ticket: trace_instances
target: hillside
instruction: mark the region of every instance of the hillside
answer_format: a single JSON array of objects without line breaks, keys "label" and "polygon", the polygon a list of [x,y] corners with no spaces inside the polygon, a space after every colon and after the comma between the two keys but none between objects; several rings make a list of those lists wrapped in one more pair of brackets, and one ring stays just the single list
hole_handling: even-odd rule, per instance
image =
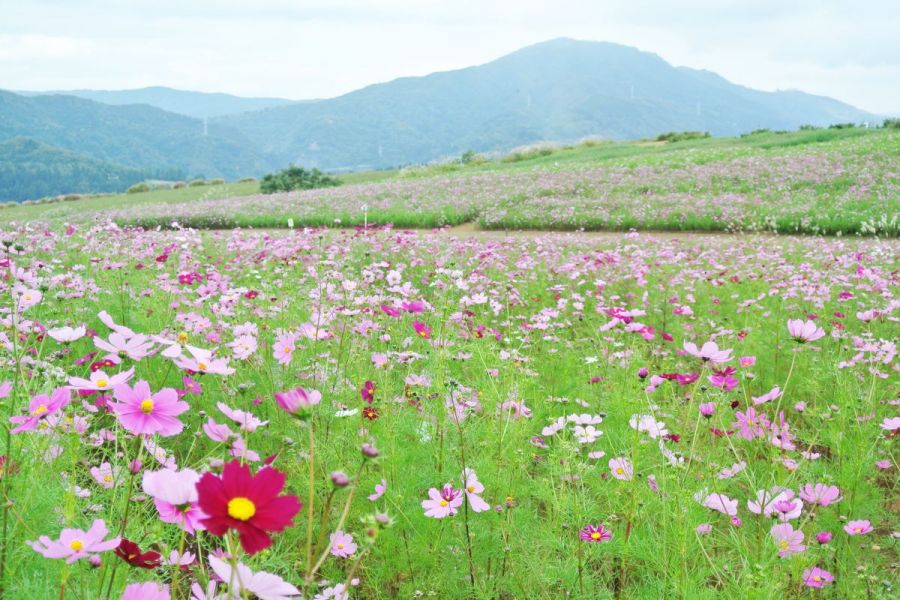
[{"label": "hillside", "polygon": [[50,146],[27,138],[18,137],[0,144],[0,201],[17,201],[57,194],[63,189],[70,193],[101,192],[114,192],[123,190],[135,183],[148,179],[177,179],[185,176],[179,169],[141,169],[108,163],[74,152]]},{"label": "hillside", "polygon": [[255,97],[243,97],[220,93],[210,93],[180,90],[159,86],[128,90],[75,90],[44,92],[17,92],[26,96],[51,95],[62,95],[73,96],[110,105],[144,104],[170,112],[200,119],[227,115],[290,104],[295,101],[279,98]]},{"label": "hillside", "polygon": [[672,130],[702,130],[717,135],[734,135],[759,128],[792,129],[802,124],[822,125],[836,122],[876,120],[874,116],[834,100],[796,92],[762,92],[735,85],[710,72],[673,67],[654,54],[615,44],[558,39],[525,48],[484,65],[374,85],[340,97],[311,104],[280,107],[215,120],[215,127],[237,129],[277,163],[293,162],[329,169],[352,169],[401,165],[457,154],[471,148],[477,151],[506,150],[516,146],[545,140],[572,141],[589,135],[621,140],[648,137]]}]

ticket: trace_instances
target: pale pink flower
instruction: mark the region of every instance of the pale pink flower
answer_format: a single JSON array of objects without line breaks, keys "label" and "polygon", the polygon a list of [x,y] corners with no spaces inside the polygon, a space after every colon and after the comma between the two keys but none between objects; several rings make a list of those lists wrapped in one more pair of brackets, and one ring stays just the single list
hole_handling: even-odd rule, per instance
[{"label": "pale pink flower", "polygon": [[180,471],[173,469],[166,469],[158,471],[145,471],[143,475],[142,484],[143,491],[153,498],[162,522],[177,524],[189,534],[194,534],[196,530],[206,529],[200,521],[208,516],[199,507],[196,485],[200,478],[200,474],[191,469],[184,469]]},{"label": "pale pink flower", "polygon": [[815,322],[811,320],[803,321],[798,319],[796,320],[788,320],[787,327],[790,335],[797,341],[802,343],[814,341],[824,337],[825,333],[823,329],[817,326]]},{"label": "pale pink flower", "polygon": [[109,462],[104,462],[98,467],[90,467],[90,474],[98,484],[107,489],[111,489],[114,485],[117,478],[120,472],[120,468],[118,467],[113,468]]},{"label": "pale pink flower", "polygon": [[218,402],[216,406],[225,415],[239,425],[241,430],[251,433],[260,427],[267,425],[269,421],[262,421],[250,412],[232,408],[222,402]]},{"label": "pale pink flower", "polygon": [[229,586],[230,596],[240,597],[244,591],[253,594],[261,600],[286,600],[298,596],[302,593],[295,587],[276,575],[261,571],[254,572],[242,563],[237,563],[236,571],[228,562],[209,554],[208,560],[211,568],[225,584]]},{"label": "pale pink flower", "polygon": [[353,540],[353,536],[340,530],[339,530],[330,535],[330,551],[332,555],[341,558],[348,558],[356,552],[357,548],[357,544]]},{"label": "pale pink flower", "polygon": [[706,507],[715,510],[729,516],[737,516],[737,511],[738,501],[722,494],[718,493],[708,494],[701,504]]},{"label": "pale pink flower", "polygon": [[278,362],[279,364],[286,365],[292,360],[296,347],[296,337],[292,334],[283,334],[278,336],[274,345],[274,357]]},{"label": "pale pink flower", "polygon": [[781,392],[780,387],[776,385],[768,392],[758,397],[751,397],[753,404],[757,405],[772,401],[776,399],[781,396]]},{"label": "pale pink flower", "polygon": [[382,479],[380,483],[375,485],[375,492],[367,497],[369,501],[376,501],[382,497],[386,491],[386,480]]},{"label": "pale pink flower", "polygon": [[71,377],[68,382],[71,389],[76,390],[107,392],[129,381],[134,374],[134,369],[133,367],[128,370],[111,376],[100,370],[91,373],[88,380],[76,377]]},{"label": "pale pink flower", "polygon": [[477,513],[485,511],[490,509],[490,505],[481,498],[480,494],[484,492],[484,486],[480,483],[474,470],[470,468],[465,468],[462,474],[465,494],[473,511]]},{"label": "pale pink flower", "polygon": [[111,333],[108,341],[96,336],[93,339],[95,346],[101,350],[108,352],[111,358],[117,359],[127,357],[134,361],[138,361],[148,356],[153,347],[153,343],[146,335],[138,334],[128,337],[120,333]]},{"label": "pale pink flower", "polygon": [[48,329],[47,334],[53,339],[60,343],[68,344],[78,340],[86,335],[86,328],[82,326],[75,328],[64,326],[63,327]]},{"label": "pale pink flower", "polygon": [[284,410],[289,413],[294,414],[302,409],[306,409],[319,404],[323,395],[317,390],[307,390],[301,387],[297,388],[283,392],[279,392],[275,393],[275,399],[278,405]]},{"label": "pale pink flower", "polygon": [[874,531],[874,529],[871,525],[870,521],[866,520],[854,520],[848,522],[843,529],[850,535],[863,535]]},{"label": "pale pink flower", "polygon": [[811,504],[818,504],[824,507],[839,502],[841,499],[839,487],[833,485],[829,486],[825,484],[818,483],[814,485],[807,484],[801,489],[799,495],[802,499]]},{"label": "pale pink flower", "polygon": [[464,503],[461,490],[455,490],[449,482],[440,491],[436,488],[431,488],[428,493],[429,499],[422,501],[421,505],[425,512],[425,516],[439,519],[456,514],[459,507]]},{"label": "pale pink flower", "polygon": [[153,582],[146,582],[144,583],[136,583],[128,585],[125,589],[121,600],[170,600],[171,598],[168,585],[160,584]]},{"label": "pale pink flower", "polygon": [[67,558],[66,562],[70,564],[80,559],[89,557],[95,554],[115,549],[122,540],[118,537],[103,542],[103,538],[109,533],[103,519],[96,519],[90,529],[86,532],[79,529],[63,529],[58,540],[52,540],[47,536],[40,536],[36,542],[26,542],[30,547],[47,558]]},{"label": "pale pink flower", "polygon": [[780,523],[771,527],[770,534],[774,540],[778,549],[778,554],[780,558],[785,558],[795,554],[803,552],[807,547],[803,544],[804,535],[802,531],[798,530],[794,530],[792,525],[788,523]]},{"label": "pale pink flower", "polygon": [[622,480],[631,480],[633,476],[633,467],[630,461],[627,458],[621,457],[609,459],[608,465],[614,478]]},{"label": "pale pink flower", "polygon": [[687,353],[704,361],[719,364],[732,360],[732,349],[722,349],[721,351],[715,341],[707,341],[699,350],[695,343],[691,342],[686,342],[682,345]]}]

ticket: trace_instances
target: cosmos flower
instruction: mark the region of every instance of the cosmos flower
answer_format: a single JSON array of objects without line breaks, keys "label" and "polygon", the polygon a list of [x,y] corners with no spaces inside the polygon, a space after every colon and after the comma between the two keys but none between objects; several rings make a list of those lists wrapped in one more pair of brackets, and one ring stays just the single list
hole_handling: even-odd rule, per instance
[{"label": "cosmos flower", "polygon": [[631,463],[627,458],[621,457],[617,458],[609,459],[608,465],[614,478],[622,480],[631,480],[633,476],[633,467]]},{"label": "cosmos flower", "polygon": [[29,414],[26,416],[17,415],[10,418],[10,422],[19,425],[10,431],[13,434],[34,430],[42,420],[52,415],[66,407],[71,402],[71,390],[67,388],[63,387],[55,390],[50,397],[44,394],[37,395],[32,398],[29,403]]},{"label": "cosmos flower", "polygon": [[447,483],[440,491],[436,488],[431,488],[428,493],[429,499],[422,501],[421,505],[425,512],[425,516],[439,519],[455,515],[464,501],[462,495],[462,491],[454,489],[451,484]]},{"label": "cosmos flower", "polygon": [[824,337],[825,333],[823,329],[817,326],[814,321],[810,320],[804,321],[798,319],[796,320],[788,320],[787,325],[788,331],[792,338],[801,343],[812,342]]},{"label": "cosmos flower", "polygon": [[829,572],[816,566],[804,570],[803,577],[804,585],[813,588],[821,588],[834,582],[834,576]]},{"label": "cosmos flower", "polygon": [[121,600],[170,600],[170,595],[169,586],[153,582],[139,583],[129,584],[125,589]]},{"label": "cosmos flower", "polygon": [[114,396],[119,401],[110,405],[124,428],[131,433],[139,435],[149,435],[158,434],[164,437],[178,435],[183,429],[185,425],[176,417],[189,409],[188,403],[180,400],[176,391],[171,388],[165,388],[153,394],[147,381],[140,381],[132,388],[125,383],[114,388]]},{"label": "cosmos flower", "polygon": [[738,500],[734,500],[723,494],[717,493],[713,493],[705,497],[701,503],[704,506],[711,509],[732,517],[737,515]]},{"label": "cosmos flower", "polygon": [[375,492],[367,497],[369,501],[376,501],[381,498],[384,494],[386,490],[386,480],[382,479],[380,483],[375,485]]},{"label": "cosmos flower", "polygon": [[90,472],[91,475],[98,484],[107,489],[111,489],[114,485],[120,471],[119,467],[113,468],[109,462],[104,462],[98,467],[91,467]]},{"label": "cosmos flower", "polygon": [[68,344],[77,341],[86,335],[86,329],[83,325],[75,328],[67,326],[56,328],[48,329],[47,334],[53,339],[60,343]]},{"label": "cosmos flower", "polygon": [[253,475],[248,466],[234,460],[225,465],[221,477],[207,471],[196,485],[200,507],[208,516],[200,521],[212,535],[222,536],[230,529],[235,529],[239,534],[242,547],[249,554],[254,554],[270,546],[272,542],[267,532],[280,532],[292,525],[292,519],[303,506],[296,496],[279,496],[285,484],[285,475],[272,467],[265,467]]},{"label": "cosmos flower", "polygon": [[126,357],[134,361],[138,361],[148,356],[153,347],[153,343],[147,336],[140,334],[127,337],[120,333],[111,333],[108,342],[96,335],[93,339],[94,343],[97,348],[109,353],[109,357],[115,360]]},{"label": "cosmos flower", "polygon": [[162,522],[177,524],[189,534],[194,534],[196,530],[205,528],[200,521],[208,516],[199,507],[198,496],[196,485],[200,478],[199,474],[191,469],[184,469],[179,471],[174,469],[166,469],[158,471],[147,471],[143,472],[142,488],[145,493],[154,498],[154,502]]},{"label": "cosmos flower", "polygon": [[283,392],[279,392],[275,394],[275,399],[278,405],[288,413],[295,414],[304,409],[307,409],[320,403],[322,397],[320,392],[316,390],[310,390],[308,391],[301,387]]},{"label": "cosmos flower", "polygon": [[95,554],[115,549],[119,546],[121,538],[117,537],[104,541],[103,538],[108,534],[108,530],[103,519],[96,519],[88,531],[70,528],[61,530],[59,540],[52,540],[47,536],[40,536],[36,542],[26,542],[32,549],[48,558],[66,558],[66,562],[70,564],[82,558],[88,558]]},{"label": "cosmos flower", "polygon": [[695,343],[691,342],[685,342],[683,346],[687,353],[700,359],[704,362],[711,362],[717,364],[728,362],[733,358],[731,349],[724,350],[720,350],[715,341],[707,341],[699,350]]},{"label": "cosmos flower", "polygon": [[141,552],[139,546],[134,542],[125,538],[122,538],[119,545],[115,550],[115,554],[130,565],[144,569],[154,569],[162,564],[162,559],[160,554],[155,551]]},{"label": "cosmos flower", "polygon": [[134,369],[133,367],[128,370],[111,376],[100,370],[91,373],[89,379],[85,379],[76,377],[70,377],[68,381],[70,388],[74,390],[107,392],[129,381],[134,374]]},{"label": "cosmos flower", "polygon": [[484,492],[484,486],[480,482],[474,470],[470,468],[465,468],[462,474],[463,488],[471,508],[476,513],[485,511],[490,509],[490,505],[482,499],[480,495]]},{"label": "cosmos flower", "polygon": [[269,421],[263,421],[258,418],[251,412],[232,408],[222,402],[218,402],[216,405],[218,409],[230,419],[239,425],[241,430],[250,433],[254,432],[260,427],[267,425]]},{"label": "cosmos flower", "polygon": [[875,530],[871,525],[870,521],[866,520],[851,520],[843,527],[844,531],[850,535],[865,535]]},{"label": "cosmos flower", "polygon": [[802,531],[794,530],[792,525],[788,523],[780,523],[771,527],[770,534],[774,540],[778,549],[778,555],[782,558],[786,558],[794,554],[803,552],[807,547],[803,544],[804,535]]},{"label": "cosmos flower", "polygon": [[330,553],[334,556],[341,558],[348,558],[356,552],[357,548],[357,544],[353,541],[353,537],[349,534],[339,530],[330,535]]},{"label": "cosmos flower", "polygon": [[286,600],[300,596],[301,592],[297,588],[276,575],[261,571],[255,572],[241,563],[237,563],[236,570],[227,562],[213,555],[209,555],[208,560],[210,566],[215,573],[229,588],[229,598],[243,597],[245,592],[254,595],[260,600]]},{"label": "cosmos flower", "polygon": [[800,491],[799,496],[805,501],[811,504],[817,504],[823,507],[841,501],[840,491],[838,487],[833,485],[829,486],[825,484],[818,483],[814,485],[806,484]]},{"label": "cosmos flower", "polygon": [[416,334],[426,340],[431,338],[432,328],[426,324],[417,320],[413,322],[413,328]]},{"label": "cosmos flower", "polygon": [[363,386],[360,390],[360,394],[363,400],[370,404],[374,401],[374,394],[376,390],[375,384],[371,380],[366,380]]},{"label": "cosmos flower", "polygon": [[596,525],[588,524],[579,531],[579,536],[582,541],[592,543],[599,543],[608,542],[611,540],[612,536],[611,532],[605,528],[603,524]]}]

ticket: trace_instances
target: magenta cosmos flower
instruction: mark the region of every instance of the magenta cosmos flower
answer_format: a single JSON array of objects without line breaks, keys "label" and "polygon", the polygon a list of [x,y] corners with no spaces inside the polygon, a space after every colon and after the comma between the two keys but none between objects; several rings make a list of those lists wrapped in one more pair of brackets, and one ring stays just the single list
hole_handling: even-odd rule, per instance
[{"label": "magenta cosmos flower", "polygon": [[38,425],[40,421],[62,409],[71,402],[71,391],[67,388],[58,388],[49,397],[44,394],[34,396],[29,403],[29,414],[26,416],[18,415],[10,418],[10,422],[19,426],[10,431],[13,434],[34,430]]},{"label": "magenta cosmos flower", "polygon": [[298,513],[302,506],[297,497],[280,495],[285,483],[285,474],[271,467],[264,467],[254,476],[248,466],[233,459],[224,466],[221,477],[211,473],[205,473],[196,485],[200,507],[208,515],[202,522],[209,532],[217,536],[222,536],[230,529],[236,529],[240,536],[241,545],[248,554],[254,554],[270,546],[272,541],[267,532],[280,532],[292,525],[293,517]]},{"label": "magenta cosmos flower", "polygon": [[306,390],[300,386],[294,389],[284,392],[279,392],[275,394],[275,399],[278,405],[284,410],[289,413],[294,414],[303,409],[307,409],[320,403],[322,397],[320,392],[315,390]]},{"label": "magenta cosmos flower", "polygon": [[829,572],[816,566],[815,566],[803,572],[804,583],[807,587],[816,588],[821,588],[834,582],[834,576]]},{"label": "magenta cosmos flower", "polygon": [[817,326],[814,321],[809,320],[805,321],[798,320],[788,320],[787,327],[790,335],[797,341],[802,343],[814,341],[824,337],[825,333],[823,329]]},{"label": "magenta cosmos flower", "polygon": [[596,525],[588,524],[581,530],[580,529],[579,536],[582,541],[593,543],[607,542],[610,541],[612,536],[610,531],[606,529],[603,524]]},{"label": "magenta cosmos flower", "polygon": [[367,497],[369,500],[374,502],[378,500],[383,496],[386,491],[386,485],[387,483],[385,479],[382,479],[380,483],[375,485],[375,492]]},{"label": "magenta cosmos flower", "polygon": [[854,520],[849,522],[844,526],[844,530],[850,535],[860,535],[867,534],[875,530],[871,525],[870,521],[866,520]]},{"label": "magenta cosmos flower", "polygon": [[117,415],[122,426],[131,433],[139,435],[147,435],[158,434],[166,437],[179,434],[184,428],[183,423],[176,417],[189,409],[188,403],[179,400],[177,392],[171,388],[165,388],[152,395],[149,384],[145,381],[138,381],[133,388],[125,384],[118,386],[114,389],[114,395],[118,402],[110,405]]},{"label": "magenta cosmos flower", "polygon": [[352,535],[339,530],[330,535],[330,551],[332,555],[341,558],[347,558],[353,555],[357,549],[357,545],[354,541]]},{"label": "magenta cosmos flower", "polygon": [[179,471],[174,469],[165,469],[158,471],[145,471],[143,475],[142,486],[145,493],[154,498],[154,503],[163,522],[176,524],[190,534],[194,534],[196,530],[206,529],[200,521],[208,516],[200,509],[196,485],[200,478],[200,474],[191,469],[184,469]]},{"label": "magenta cosmos flower", "polygon": [[431,488],[428,493],[430,499],[422,501],[421,505],[425,512],[425,516],[439,519],[456,514],[458,509],[463,503],[462,491],[453,489],[451,484],[447,483],[440,491],[436,488]]},{"label": "magenta cosmos flower", "polygon": [[682,345],[687,353],[700,359],[705,362],[720,363],[729,362],[732,358],[732,349],[720,350],[717,344],[712,341],[707,341],[699,350],[695,343],[691,342],[686,342]]},{"label": "magenta cosmos flower", "polygon": [[625,457],[611,459],[608,463],[612,476],[617,479],[624,480],[631,480],[633,476],[633,466]]},{"label": "magenta cosmos flower", "polygon": [[114,389],[130,380],[134,373],[133,367],[126,371],[111,376],[100,370],[91,373],[89,379],[74,377],[69,378],[69,387],[74,390],[107,392]]},{"label": "magenta cosmos flower", "polygon": [[417,320],[413,322],[413,328],[416,333],[421,337],[426,340],[431,338],[432,328],[426,324]]},{"label": "magenta cosmos flower", "polygon": [[47,558],[67,558],[66,562],[70,564],[80,559],[89,557],[97,553],[113,550],[119,546],[121,538],[117,537],[104,541],[103,538],[108,534],[108,530],[103,519],[96,519],[87,532],[79,529],[63,529],[58,540],[52,540],[47,536],[40,536],[37,542],[25,542],[33,549]]},{"label": "magenta cosmos flower", "polygon": [[782,523],[772,526],[770,533],[774,540],[778,549],[778,554],[780,558],[785,558],[795,554],[803,552],[807,547],[803,544],[804,535],[802,531],[798,530],[794,530],[792,525],[788,523]]}]

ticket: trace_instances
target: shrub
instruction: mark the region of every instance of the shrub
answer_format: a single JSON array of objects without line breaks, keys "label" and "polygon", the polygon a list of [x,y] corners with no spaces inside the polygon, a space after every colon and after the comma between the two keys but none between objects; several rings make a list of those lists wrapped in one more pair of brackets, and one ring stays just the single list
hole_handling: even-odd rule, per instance
[{"label": "shrub", "polygon": [[339,186],[341,181],[315,168],[309,170],[295,165],[290,166],[276,173],[268,174],[263,177],[260,184],[260,192],[266,194],[289,191],[310,189]]},{"label": "shrub", "polygon": [[658,135],[655,141],[675,142],[696,139],[702,139],[711,137],[710,133],[705,131],[685,131],[681,132],[668,132]]},{"label": "shrub", "polygon": [[187,187],[187,183],[183,181],[178,181],[173,184],[173,189],[181,189]]},{"label": "shrub", "polygon": [[830,129],[852,129],[858,126],[854,123],[835,123],[837,124],[832,124],[827,127]]},{"label": "shrub", "polygon": [[884,128],[900,129],[900,118],[889,118],[884,120],[883,125]]},{"label": "shrub", "polygon": [[818,130],[822,128],[814,125],[806,124],[799,126],[799,130],[801,131]]},{"label": "shrub", "polygon": [[134,184],[127,189],[127,193],[130,194],[141,193],[150,191],[150,188],[148,184],[144,182]]},{"label": "shrub", "polygon": [[244,177],[239,180],[239,183],[246,183],[258,181],[255,177]]},{"label": "shrub", "polygon": [[190,187],[197,187],[207,185],[207,182],[203,179],[195,179],[191,181],[190,181],[188,185]]},{"label": "shrub", "polygon": [[223,185],[226,181],[222,178],[215,178],[209,181],[210,186],[211,185]]}]

